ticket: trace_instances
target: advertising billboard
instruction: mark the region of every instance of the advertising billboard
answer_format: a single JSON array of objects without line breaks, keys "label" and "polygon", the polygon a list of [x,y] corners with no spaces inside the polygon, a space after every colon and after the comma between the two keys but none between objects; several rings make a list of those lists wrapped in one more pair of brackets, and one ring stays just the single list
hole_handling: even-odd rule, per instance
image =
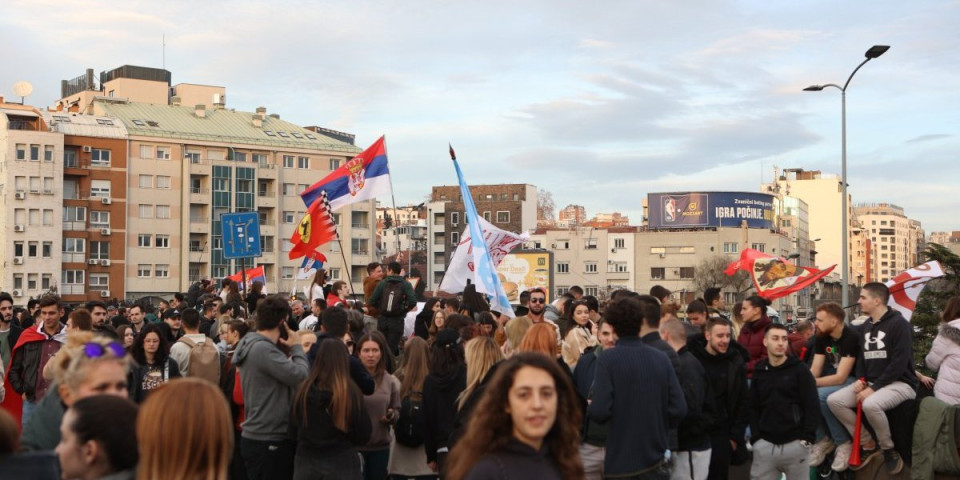
[{"label": "advertising billboard", "polygon": [[776,222],[777,201],[775,196],[761,193],[743,192],[675,192],[671,193],[648,193],[648,224],[651,229],[710,227],[739,227],[742,221],[746,221],[749,228],[775,228]]},{"label": "advertising billboard", "polygon": [[499,276],[509,300],[513,303],[519,303],[519,293],[534,287],[544,287],[547,292],[547,302],[552,301],[553,291],[553,253],[545,250],[517,250],[505,256],[497,269]]}]

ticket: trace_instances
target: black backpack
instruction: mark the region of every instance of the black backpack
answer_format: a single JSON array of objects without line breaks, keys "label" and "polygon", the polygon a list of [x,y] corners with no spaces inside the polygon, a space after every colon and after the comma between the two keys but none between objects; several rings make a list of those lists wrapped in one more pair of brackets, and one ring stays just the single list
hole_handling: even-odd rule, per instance
[{"label": "black backpack", "polygon": [[387,280],[380,299],[379,310],[381,315],[393,317],[405,315],[407,311],[406,304],[406,297],[404,293],[404,280]]},{"label": "black backpack", "polygon": [[[414,391],[402,399],[397,422],[395,426],[395,438],[397,442],[403,445],[411,447],[416,447],[424,444],[424,416],[421,392]],[[419,398],[416,401],[413,397]]]}]

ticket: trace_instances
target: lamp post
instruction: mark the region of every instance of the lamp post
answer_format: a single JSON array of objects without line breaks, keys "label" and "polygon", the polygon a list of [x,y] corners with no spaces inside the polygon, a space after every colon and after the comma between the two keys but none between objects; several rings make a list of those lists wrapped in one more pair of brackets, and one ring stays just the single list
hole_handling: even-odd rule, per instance
[{"label": "lamp post", "polygon": [[862,66],[885,53],[891,47],[882,45],[874,45],[865,52],[865,58],[851,73],[843,87],[835,84],[812,85],[803,89],[805,91],[821,91],[827,87],[836,88],[841,91],[842,105],[842,177],[841,181],[842,199],[842,293],[842,302],[845,308],[849,301],[848,290],[849,261],[848,256],[848,209],[847,174],[846,121],[846,104],[845,97],[846,91],[853,77]]}]

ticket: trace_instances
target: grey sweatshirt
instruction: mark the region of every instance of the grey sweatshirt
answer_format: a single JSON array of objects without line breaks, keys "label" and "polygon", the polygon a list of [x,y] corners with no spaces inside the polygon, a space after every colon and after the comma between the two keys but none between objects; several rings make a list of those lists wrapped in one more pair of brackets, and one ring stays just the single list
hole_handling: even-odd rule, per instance
[{"label": "grey sweatshirt", "polygon": [[266,337],[256,332],[251,332],[242,338],[236,348],[232,361],[239,369],[244,402],[246,419],[242,425],[242,436],[253,440],[268,441],[275,441],[287,439],[290,406],[297,387],[306,377],[309,371],[309,364],[301,346],[293,345],[291,357],[287,358],[280,349]]}]

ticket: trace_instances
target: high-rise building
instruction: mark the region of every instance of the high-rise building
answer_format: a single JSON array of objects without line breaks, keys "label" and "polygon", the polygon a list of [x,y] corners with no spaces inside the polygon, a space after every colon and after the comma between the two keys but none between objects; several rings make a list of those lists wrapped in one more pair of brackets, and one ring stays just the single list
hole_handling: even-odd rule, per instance
[{"label": "high-rise building", "polygon": [[866,235],[870,240],[870,266],[871,274],[864,280],[885,282],[899,273],[918,264],[920,251],[923,247],[923,232],[919,221],[908,219],[902,207],[888,203],[864,203],[854,207]]},{"label": "high-rise building", "polygon": [[932,232],[929,239],[930,243],[936,243],[942,245],[949,243],[955,243],[960,242],[960,231],[955,231],[951,232]]},{"label": "high-rise building", "polygon": [[586,220],[586,211],[583,206],[571,204],[565,207],[559,211],[558,218],[557,227],[563,228],[572,227],[583,225]]}]

